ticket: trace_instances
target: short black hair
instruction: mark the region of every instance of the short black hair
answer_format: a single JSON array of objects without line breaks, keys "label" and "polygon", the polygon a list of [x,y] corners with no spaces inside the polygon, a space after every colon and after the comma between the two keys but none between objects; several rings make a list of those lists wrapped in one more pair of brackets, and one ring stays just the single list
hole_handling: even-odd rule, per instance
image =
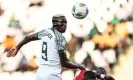
[{"label": "short black hair", "polygon": [[98,67],[97,66],[96,71],[100,70],[104,71],[105,74],[107,74],[106,70],[102,67]]},{"label": "short black hair", "polygon": [[84,73],[84,77],[83,80],[95,80],[96,78],[96,74],[92,71],[87,71]]},{"label": "short black hair", "polygon": [[52,23],[55,19],[56,20],[63,17],[65,18],[66,17],[62,14],[55,14],[52,18]]}]

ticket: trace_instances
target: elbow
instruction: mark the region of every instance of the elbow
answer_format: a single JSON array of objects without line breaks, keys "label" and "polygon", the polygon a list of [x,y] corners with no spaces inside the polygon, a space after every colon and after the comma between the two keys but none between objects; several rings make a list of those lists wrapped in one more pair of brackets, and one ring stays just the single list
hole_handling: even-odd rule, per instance
[{"label": "elbow", "polygon": [[64,63],[63,65],[62,63],[62,67],[65,67]]},{"label": "elbow", "polygon": [[66,66],[66,62],[64,61],[65,62],[61,62],[62,67],[65,67]]}]

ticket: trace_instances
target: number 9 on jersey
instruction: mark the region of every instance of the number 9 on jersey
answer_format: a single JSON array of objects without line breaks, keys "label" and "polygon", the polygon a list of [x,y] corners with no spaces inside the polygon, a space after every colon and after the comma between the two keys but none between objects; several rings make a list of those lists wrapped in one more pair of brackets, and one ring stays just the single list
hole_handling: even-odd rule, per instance
[{"label": "number 9 on jersey", "polygon": [[46,61],[48,61],[47,54],[47,42],[43,42],[42,47],[42,59]]}]

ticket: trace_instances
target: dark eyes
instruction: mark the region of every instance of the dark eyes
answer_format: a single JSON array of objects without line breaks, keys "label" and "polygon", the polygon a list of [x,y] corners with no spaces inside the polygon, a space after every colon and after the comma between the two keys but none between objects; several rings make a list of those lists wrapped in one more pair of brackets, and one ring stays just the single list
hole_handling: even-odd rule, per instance
[{"label": "dark eyes", "polygon": [[65,22],[53,22],[53,25],[66,25],[67,24],[66,20]]},{"label": "dark eyes", "polygon": [[58,22],[63,23],[67,23],[67,21],[59,21],[53,20],[53,22]]},{"label": "dark eyes", "polygon": [[67,21],[53,21],[53,24],[61,25],[62,24],[67,24]]}]

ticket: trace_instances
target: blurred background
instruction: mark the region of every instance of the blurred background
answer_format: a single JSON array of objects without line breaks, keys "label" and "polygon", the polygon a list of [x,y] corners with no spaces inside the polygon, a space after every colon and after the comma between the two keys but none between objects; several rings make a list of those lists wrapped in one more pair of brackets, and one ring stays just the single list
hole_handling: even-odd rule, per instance
[{"label": "blurred background", "polygon": [[[107,70],[108,74],[112,75],[116,80],[131,80],[133,79],[132,75],[133,71],[133,0],[80,0],[88,6],[89,12],[88,16],[84,19],[80,20],[74,18],[71,13],[72,7],[74,3],[79,0],[0,0],[0,80],[30,80],[35,80],[35,72],[38,67],[36,63],[36,58],[41,52],[41,44],[39,41],[31,42],[22,47],[17,56],[12,58],[7,58],[3,52],[5,49],[8,50],[19,43],[26,35],[31,34],[40,30],[50,28],[52,25],[52,15],[58,13],[63,13],[66,17],[68,21],[67,31],[63,34],[67,41],[67,46],[68,50],[66,51],[68,59],[76,63],[83,65],[91,71],[97,67],[103,67]],[[76,75],[78,74],[79,70],[74,70],[63,68],[62,75],[63,80],[73,80]]]}]

